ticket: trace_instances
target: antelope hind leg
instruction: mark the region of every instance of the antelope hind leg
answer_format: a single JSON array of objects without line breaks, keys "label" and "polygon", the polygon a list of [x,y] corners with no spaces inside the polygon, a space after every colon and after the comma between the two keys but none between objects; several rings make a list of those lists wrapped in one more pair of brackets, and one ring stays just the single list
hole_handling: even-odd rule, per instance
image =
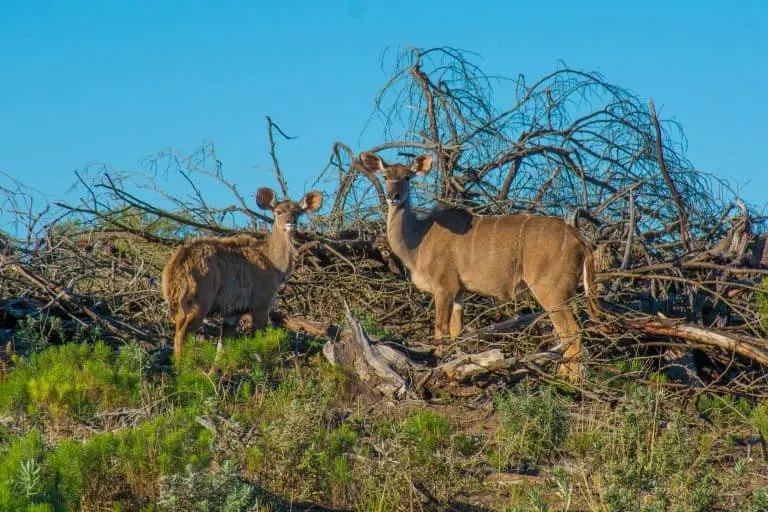
[{"label": "antelope hind leg", "polygon": [[451,338],[455,338],[459,336],[463,329],[463,311],[464,309],[463,294],[461,293],[454,298],[452,306],[452,313],[451,313],[449,330]]},{"label": "antelope hind leg", "polygon": [[581,339],[579,326],[572,311],[569,308],[565,307],[559,310],[550,312],[550,317],[556,331],[561,342],[566,344],[563,356],[565,361],[558,367],[558,373],[570,380],[578,380],[581,374],[582,367],[579,361],[581,350]]}]

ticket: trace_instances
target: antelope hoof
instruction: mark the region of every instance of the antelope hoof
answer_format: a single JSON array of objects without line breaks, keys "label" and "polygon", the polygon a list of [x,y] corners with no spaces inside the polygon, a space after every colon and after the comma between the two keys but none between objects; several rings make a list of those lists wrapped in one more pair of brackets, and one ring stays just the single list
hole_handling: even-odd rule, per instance
[{"label": "antelope hoof", "polygon": [[460,353],[459,346],[457,342],[452,342],[452,340],[443,340],[443,342],[437,344],[433,353],[436,358],[439,359],[445,358],[447,356],[455,354]]},{"label": "antelope hoof", "polygon": [[572,362],[560,364],[558,370],[558,375],[565,380],[569,382],[574,383],[578,382],[581,378],[583,369],[581,364]]}]

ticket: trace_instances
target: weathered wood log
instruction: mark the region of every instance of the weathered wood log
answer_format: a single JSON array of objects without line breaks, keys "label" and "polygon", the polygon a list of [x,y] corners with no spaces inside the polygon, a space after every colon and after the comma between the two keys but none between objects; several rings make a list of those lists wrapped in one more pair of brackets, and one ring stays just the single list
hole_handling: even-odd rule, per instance
[{"label": "weathered wood log", "polygon": [[[501,350],[495,349],[475,354],[463,354],[436,367],[432,367],[416,362],[403,352],[385,344],[372,344],[355,316],[347,307],[346,315],[349,329],[340,332],[335,341],[328,341],[323,348],[323,354],[332,364],[338,364],[358,378],[361,384],[374,393],[391,399],[408,398],[417,398],[424,394],[433,394],[439,390],[458,396],[474,395],[481,392],[481,387],[487,384],[493,376],[506,377],[519,362],[513,358],[505,358]],[[551,354],[535,354],[525,359],[531,361],[542,358],[551,358]],[[525,368],[515,373],[528,373]]]},{"label": "weathered wood log", "polygon": [[345,303],[347,321],[350,328],[342,333],[339,340],[327,342],[323,348],[323,354],[331,363],[340,365],[347,370],[353,372],[366,387],[388,398],[395,398],[416,397],[411,391],[410,380],[406,377],[413,364],[405,355],[385,345],[373,345],[368,338],[358,320]]},{"label": "weathered wood log", "polygon": [[642,318],[624,319],[623,324],[632,329],[650,335],[674,337],[686,341],[698,343],[720,348],[750,359],[762,365],[768,365],[768,340],[734,333],[728,333],[691,324],[678,320],[650,317],[640,317]]}]

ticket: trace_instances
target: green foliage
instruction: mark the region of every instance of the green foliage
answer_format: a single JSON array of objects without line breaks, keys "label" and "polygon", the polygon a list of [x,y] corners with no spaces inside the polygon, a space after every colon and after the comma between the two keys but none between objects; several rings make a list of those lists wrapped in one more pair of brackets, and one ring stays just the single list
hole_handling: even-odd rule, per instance
[{"label": "green foliage", "polygon": [[768,510],[768,487],[764,487],[757,490],[752,494],[750,502],[747,507],[746,512],[764,512]]},{"label": "green foliage", "polygon": [[371,312],[365,311],[355,312],[355,315],[359,322],[365,333],[383,339],[392,339],[396,337],[392,331],[381,325],[376,319],[376,315]]},{"label": "green foliage", "polygon": [[742,397],[737,398],[729,395],[718,395],[705,393],[698,396],[696,404],[698,412],[707,420],[720,427],[726,428],[731,427],[737,424],[742,424],[752,413],[752,406],[746,398]]},{"label": "green foliage", "polygon": [[[217,360],[217,348],[215,344],[205,341],[190,340],[184,347],[175,382],[176,390],[184,403],[200,403],[213,397],[222,398],[232,396],[237,401],[247,401],[252,395],[256,387],[274,382],[279,363],[289,346],[289,338],[287,332],[280,329],[269,328],[246,337],[226,339]],[[216,377],[208,374],[214,363],[219,373]]]},{"label": "green foliage", "polygon": [[497,447],[492,458],[495,465],[500,469],[505,469],[514,464],[519,464],[525,460],[534,463],[546,458],[563,443],[569,433],[570,421],[567,400],[557,395],[553,389],[547,387],[534,391],[526,387],[519,387],[512,391],[497,395],[495,399],[495,405],[501,417],[501,423],[496,435]]},{"label": "green foliage", "polygon": [[438,450],[445,449],[450,446],[452,430],[448,422],[442,415],[430,410],[421,410],[413,413],[404,421],[401,427],[407,442],[411,448],[410,452],[414,463],[419,464],[428,464]]},{"label": "green foliage", "polygon": [[25,510],[36,503],[45,501],[47,490],[40,467],[45,446],[42,437],[38,431],[34,430],[23,436],[16,438],[9,444],[0,449],[0,511],[8,511]]},{"label": "green foliage", "polygon": [[243,419],[247,422],[251,416],[258,422],[257,432],[246,454],[245,463],[249,473],[258,481],[269,480],[277,491],[292,489],[297,499],[324,499],[333,502],[346,492],[352,470],[348,455],[358,450],[358,434],[349,423],[344,422],[332,427],[332,402],[338,391],[339,381],[334,378],[323,380],[313,376],[301,383],[295,373],[290,372],[275,390],[268,392],[261,406],[254,410],[248,410]]},{"label": "green foliage", "polygon": [[762,292],[758,292],[755,294],[759,321],[762,328],[765,334],[768,335],[768,277],[763,277],[761,281],[761,287],[767,291]]},{"label": "green foliage", "polygon": [[692,434],[686,427],[686,417],[680,414],[668,415],[663,406],[666,399],[664,392],[636,385],[630,389],[628,396],[617,408],[612,421],[615,427],[604,450],[600,453],[601,463],[605,469],[608,482],[605,498],[611,510],[661,510],[674,509],[690,511],[709,511],[717,498],[717,485],[708,454],[714,444],[712,436]]},{"label": "green foliage", "polygon": [[58,421],[68,416],[79,417],[89,417],[98,411],[120,406],[132,405],[138,402],[141,385],[141,368],[136,365],[135,349],[125,347],[117,352],[99,341],[96,345],[72,344],[50,347],[42,352],[33,353],[28,361],[18,356],[14,358],[15,366],[5,382],[0,383],[0,410],[7,413],[25,412],[33,416],[44,410]]},{"label": "green foliage", "polygon": [[121,489],[121,482],[115,467],[115,462],[119,438],[110,432],[91,436],[86,442],[71,440],[60,441],[46,456],[46,465],[56,481],[56,490],[57,502],[67,510],[74,510],[83,502],[91,503],[108,502],[115,492]]},{"label": "green foliage", "polygon": [[217,472],[210,471],[202,472],[191,466],[187,466],[185,474],[173,474],[163,478],[161,482],[161,488],[157,503],[162,512],[246,512],[252,510],[257,503],[257,487],[243,481],[238,477],[237,468],[231,460],[225,460]]},{"label": "green foliage", "polygon": [[64,341],[65,336],[62,322],[60,318],[44,316],[39,317],[25,316],[19,323],[14,332],[15,344],[15,350],[20,353],[27,355],[44,350],[52,343],[60,343]]},{"label": "green foliage", "polygon": [[120,471],[133,491],[140,495],[152,495],[155,484],[161,476],[182,472],[189,464],[194,468],[207,467],[211,460],[212,455],[213,433],[195,420],[196,411],[180,409],[170,414],[158,417],[151,421],[144,422],[134,428],[119,433],[116,453]]}]

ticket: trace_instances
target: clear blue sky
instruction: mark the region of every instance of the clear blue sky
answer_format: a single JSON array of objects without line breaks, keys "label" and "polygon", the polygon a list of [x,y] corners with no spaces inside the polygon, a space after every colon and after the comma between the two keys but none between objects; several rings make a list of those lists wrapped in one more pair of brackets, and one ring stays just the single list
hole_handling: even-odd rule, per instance
[{"label": "clear blue sky", "polygon": [[280,158],[294,195],[304,192],[311,178],[325,165],[332,142],[344,139],[358,151],[357,140],[372,109],[373,96],[387,78],[379,63],[382,50],[393,44],[424,46],[449,45],[478,52],[485,72],[513,76],[523,73],[532,79],[552,70],[560,59],[571,67],[599,71],[610,81],[631,89],[642,98],[653,98],[661,115],[682,122],[689,141],[689,157],[697,167],[729,178],[747,200],[763,208],[768,200],[768,168],[764,151],[764,129],[768,114],[768,30],[768,8],[761,2],[656,2],[407,1],[367,2],[358,0],[245,2],[155,1],[138,0],[133,2],[3,0],[0,4],[0,169],[57,198],[74,179],[72,172],[94,161],[107,162],[121,169],[137,169],[141,157],[169,147],[188,153],[205,140],[215,141],[226,174],[244,191],[276,183],[271,175],[264,116],[270,114],[297,141],[280,144]]}]

